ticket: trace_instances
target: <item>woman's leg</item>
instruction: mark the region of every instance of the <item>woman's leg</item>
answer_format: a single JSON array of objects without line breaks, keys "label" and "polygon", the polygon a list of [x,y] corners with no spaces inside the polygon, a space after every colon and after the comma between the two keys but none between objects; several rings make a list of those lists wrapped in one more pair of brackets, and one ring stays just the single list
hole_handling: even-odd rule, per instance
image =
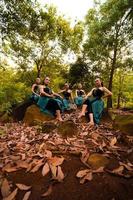
[{"label": "woman's leg", "polygon": [[90,118],[89,126],[94,126],[94,118],[93,113],[89,113],[89,120]]},{"label": "woman's leg", "polygon": [[60,110],[56,110],[56,119],[60,121],[64,121],[62,119]]},{"label": "woman's leg", "polygon": [[81,118],[83,115],[84,117],[87,109],[87,104],[83,104],[81,112],[78,117],[79,118]]},{"label": "woman's leg", "polygon": [[90,106],[90,100],[89,99],[85,100],[85,102],[83,104],[81,112],[78,117],[78,118],[82,118],[80,117],[85,116],[86,111]]},{"label": "woman's leg", "polygon": [[53,112],[56,117],[57,120],[62,121],[63,121],[61,117],[61,110],[56,100],[54,99],[50,99],[46,107],[46,108],[52,112]]}]

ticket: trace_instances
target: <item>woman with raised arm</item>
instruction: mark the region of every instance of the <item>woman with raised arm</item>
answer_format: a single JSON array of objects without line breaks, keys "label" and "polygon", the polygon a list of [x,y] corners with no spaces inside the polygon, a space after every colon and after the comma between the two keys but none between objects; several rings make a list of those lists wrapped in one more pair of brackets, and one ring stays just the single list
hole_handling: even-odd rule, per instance
[{"label": "woman with raised arm", "polygon": [[101,82],[100,78],[96,78],[95,81],[95,88],[94,88],[86,95],[85,99],[86,99],[84,103],[83,102],[82,110],[78,118],[82,118],[80,117],[85,116],[86,111],[88,112],[90,121],[89,124],[90,126],[94,126],[94,121],[97,124],[99,124],[100,120],[103,110],[104,106],[104,102],[103,102],[102,98],[104,98],[108,97],[112,95],[112,92],[110,91],[105,87],[103,85],[102,80]]},{"label": "woman with raised arm", "polygon": [[61,101],[55,98],[57,97],[62,98],[59,94],[53,92],[49,86],[48,86],[50,82],[50,78],[48,77],[47,76],[44,80],[44,85],[41,85],[40,88],[40,97],[37,104],[41,109],[42,112],[51,114],[55,116],[57,120],[62,121],[61,112]]},{"label": "woman with raised arm", "polygon": [[82,88],[82,84],[80,83],[79,82],[78,87],[76,90],[75,99],[74,98],[75,103],[77,106],[81,106],[83,103],[83,102],[85,96],[85,92]]},{"label": "woman with raised arm", "polygon": [[40,85],[41,81],[40,78],[36,78],[36,80],[34,84],[33,84],[31,89],[32,93],[31,99],[35,102],[37,102],[39,98],[40,94]]},{"label": "woman with raised arm", "polygon": [[68,110],[72,108],[70,108],[71,106],[70,107],[71,103],[72,101],[73,103],[73,99],[72,90],[71,91],[68,83],[65,83],[64,87],[65,88],[58,93],[58,94],[62,94],[63,98],[63,99],[64,110]]}]

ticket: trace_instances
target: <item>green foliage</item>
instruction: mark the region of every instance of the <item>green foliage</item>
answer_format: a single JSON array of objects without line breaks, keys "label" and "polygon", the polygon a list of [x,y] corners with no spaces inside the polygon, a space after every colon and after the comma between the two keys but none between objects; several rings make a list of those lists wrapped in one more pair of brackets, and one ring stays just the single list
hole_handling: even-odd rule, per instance
[{"label": "green foliage", "polygon": [[30,95],[30,89],[26,87],[26,85],[24,83],[20,82],[17,81],[17,77],[15,72],[13,70],[9,69],[10,70],[4,70],[6,71],[0,70],[0,78],[1,82],[0,87],[0,103],[1,105],[0,112],[6,111],[10,111],[10,109],[12,105],[20,102],[24,100],[29,93]]},{"label": "green foliage", "polygon": [[117,70],[117,72],[115,73],[113,85],[113,95],[114,105],[117,107],[128,107],[133,108],[133,97],[132,93],[133,89],[133,75],[130,71],[126,72],[125,70]]}]

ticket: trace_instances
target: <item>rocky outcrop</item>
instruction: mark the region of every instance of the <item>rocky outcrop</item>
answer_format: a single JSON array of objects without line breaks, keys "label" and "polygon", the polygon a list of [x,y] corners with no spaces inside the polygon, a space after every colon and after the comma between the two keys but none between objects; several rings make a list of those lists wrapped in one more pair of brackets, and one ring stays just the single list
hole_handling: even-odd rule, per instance
[{"label": "rocky outcrop", "polygon": [[32,105],[28,107],[25,113],[25,115],[23,121],[25,123],[28,125],[35,125],[39,123],[40,121],[40,123],[52,120],[53,119],[55,118],[51,116],[43,113],[41,112],[40,111],[39,107],[36,106],[36,105]]}]

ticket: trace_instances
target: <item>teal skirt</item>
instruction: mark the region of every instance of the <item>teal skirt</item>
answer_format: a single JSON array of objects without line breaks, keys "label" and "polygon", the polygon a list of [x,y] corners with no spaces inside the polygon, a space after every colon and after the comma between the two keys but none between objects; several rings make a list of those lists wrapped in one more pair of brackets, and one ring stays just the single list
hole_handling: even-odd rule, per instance
[{"label": "teal skirt", "polygon": [[32,94],[30,98],[33,102],[37,103],[39,99],[39,96],[35,94]]},{"label": "teal skirt", "polygon": [[70,108],[70,100],[64,98],[62,101],[63,103],[63,110],[66,111],[64,110],[69,110]]},{"label": "teal skirt", "polygon": [[[49,110],[46,108],[48,103],[51,98],[47,97],[42,97],[40,96],[38,100],[37,104],[40,108],[40,111],[46,114],[50,115],[55,116],[54,108],[53,110],[51,109]],[[57,98],[53,99],[58,103],[59,106],[61,111],[63,111],[63,104],[61,100]]]},{"label": "teal skirt", "polygon": [[77,97],[74,99],[74,101],[77,106],[81,106],[83,103],[83,97],[82,96],[80,97],[81,96]]},{"label": "teal skirt", "polygon": [[104,108],[104,103],[102,99],[97,99],[96,101],[92,102],[92,109],[95,123],[98,124],[100,123],[100,121]]}]

